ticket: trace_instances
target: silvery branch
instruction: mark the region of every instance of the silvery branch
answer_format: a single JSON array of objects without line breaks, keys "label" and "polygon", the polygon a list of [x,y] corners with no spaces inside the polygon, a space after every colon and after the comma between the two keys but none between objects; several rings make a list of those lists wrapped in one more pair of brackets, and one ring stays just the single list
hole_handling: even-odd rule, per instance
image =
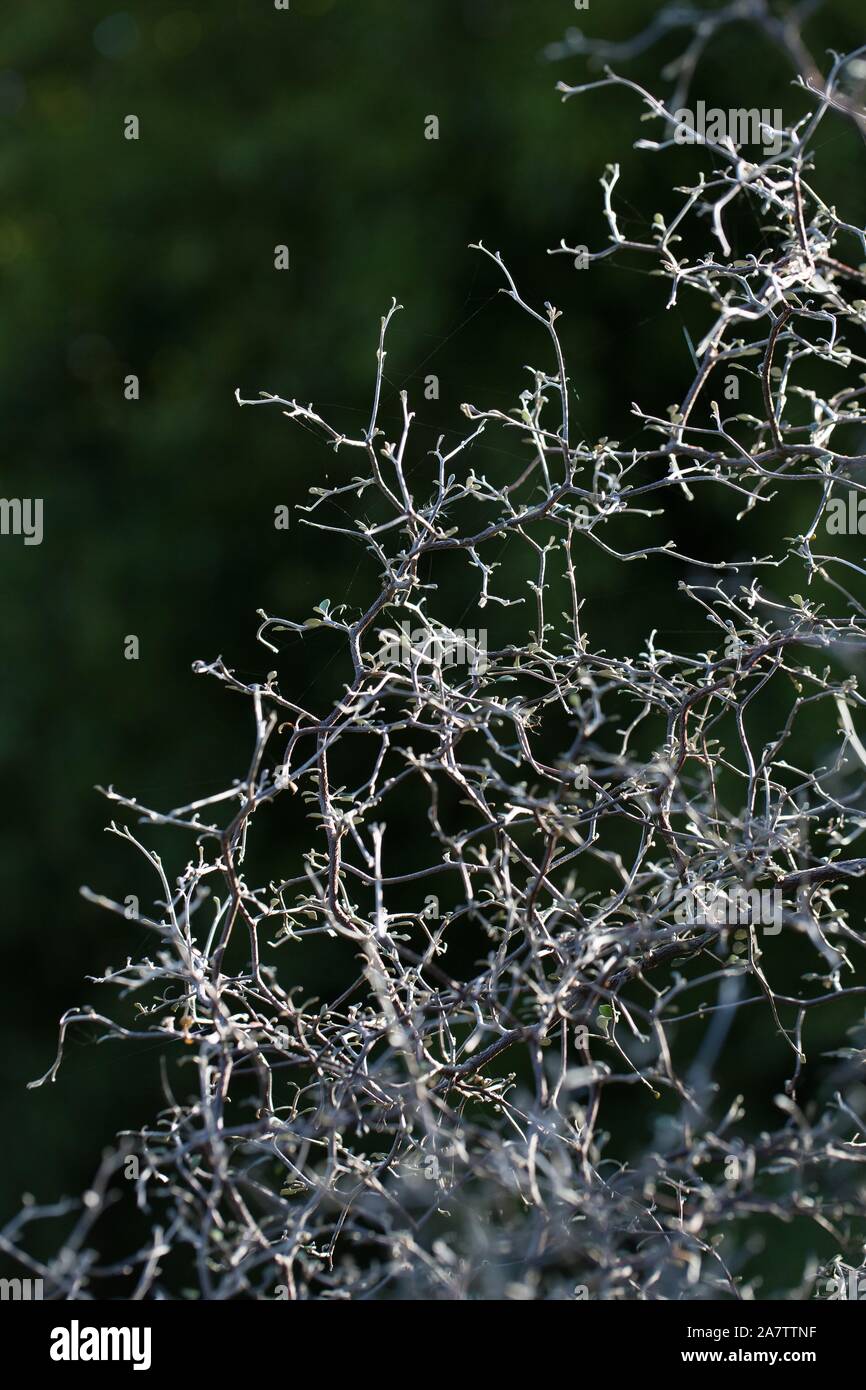
[{"label": "silvery branch", "polygon": [[[689,153],[695,172],[668,218],[649,212],[642,232],[623,232],[624,161],[602,171],[598,217],[555,251],[575,258],[575,293],[601,259],[642,265],[666,282],[660,299],[695,325],[690,367],[676,402],[657,401],[647,378],[629,442],[580,437],[559,326],[566,307],[532,303],[501,253],[479,244],[472,254],[525,326],[526,385],[511,409],[464,402],[462,433],[426,451],[406,392],[395,424],[381,411],[392,304],[371,347],[370,415],[354,435],[290,394],[237,395],[239,406],[277,410],[318,437],[329,476],[298,512],[302,524],[359,559],[363,599],[259,615],[264,675],[252,682],[217,657],[194,668],[246,702],[250,757],[229,787],[177,807],[150,807],[109,787],[113,834],[144,859],[154,898],[132,914],[150,947],[93,978],[93,989],[124,1007],[77,1007],[63,1017],[57,1057],[39,1084],[57,1079],[70,1029],[113,1048],[168,1043],[162,1113],[122,1140],[81,1202],[22,1209],[0,1241],[55,1298],[92,1298],[120,1270],[94,1253],[120,1193],[135,1203],[148,1235],[122,1264],[131,1297],[276,1298],[750,1298],[748,1218],[811,1223],[839,1246],[824,1275],[861,1266],[854,1235],[863,1179],[862,1026],[844,1036],[866,993],[863,928],[849,908],[864,870],[866,710],[857,679],[866,643],[865,568],[851,552],[864,492],[866,233],[816,191],[813,168],[836,123],[864,123],[847,76],[866,49],[819,69],[802,46],[795,10],[783,21],[760,4],[660,10],[642,39],[602,51],[574,31],[561,49],[620,66],[664,33],[683,32],[687,49],[665,100],[614,70],[561,91],[571,105],[611,87],[658,138],[638,140],[635,158],[663,161]],[[785,46],[809,111],[791,126],[761,108],[755,122],[699,119],[687,78],[717,29],[744,16]],[[668,649],[656,627],[627,655],[586,623],[586,570],[624,565],[635,583],[649,562],[666,567],[672,598],[690,605],[701,651]],[[756,1010],[787,1053],[788,1080],[773,1101],[776,1123],[750,1127],[743,1097],[720,1090],[718,1066]],[[666,504],[690,505],[699,493],[765,519],[763,553],[709,559],[669,538]],[[277,802],[308,837],[305,854],[265,881],[255,869],[256,826]],[[299,642],[339,673],[333,700],[307,701],[294,676]],[[318,999],[296,986],[307,951],[323,944],[348,983]],[[646,1145],[626,1152],[608,1131],[609,1106],[625,1092]],[[840,1020],[825,1090],[803,1095],[804,1068],[825,1047],[832,1016]],[[28,1255],[31,1223],[67,1218],[56,1259]],[[803,534],[781,535],[772,504],[793,494],[811,500]],[[778,729],[759,737],[761,701],[771,690],[787,711]],[[157,827],[173,829],[179,848],[171,867],[148,841]],[[762,228],[749,252],[732,256],[731,223]],[[803,962],[800,988],[787,994],[773,982],[786,961]],[[89,894],[106,911],[128,917],[125,903]]]}]

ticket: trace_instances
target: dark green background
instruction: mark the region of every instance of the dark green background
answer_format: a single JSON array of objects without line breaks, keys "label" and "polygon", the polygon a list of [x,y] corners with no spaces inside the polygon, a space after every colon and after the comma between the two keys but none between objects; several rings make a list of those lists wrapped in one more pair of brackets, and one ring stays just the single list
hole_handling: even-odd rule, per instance
[{"label": "dark green background", "polygon": [[[222,655],[252,680],[276,663],[254,640],[257,607],[302,620],[323,596],[360,603],[367,592],[350,546],[273,528],[274,505],[303,503],[307,486],[354,470],[351,455],[334,456],[273,409],[239,411],[233,395],[267,389],[310,401],[348,431],[366,421],[379,317],[394,295],[406,306],[391,332],[382,424],[397,422],[399,388],[411,391],[425,449],[440,430],[455,442],[464,426],[460,402],[510,408],[526,382],[524,363],[549,367],[543,340],[501,295],[494,268],[466,245],[479,239],[503,253],[528,298],[561,306],[575,401],[575,436],[634,438],[631,400],[660,412],[680,395],[691,366],[679,316],[664,313],[666,287],[634,265],[575,274],[570,259],[545,255],[561,239],[605,245],[598,178],[608,160],[623,164],[620,207],[627,232],[671,204],[669,165],[630,144],[656,129],[638,124],[638,98],[606,91],[561,105],[553,83],[585,74],[583,59],[546,63],[542,50],[574,22],[606,38],[633,32],[654,6],[599,0],[579,16],[567,0],[296,0],[287,14],[263,0],[240,3],[129,3],[121,13],[88,0],[8,7],[0,28],[0,368],[4,495],[45,498],[45,540],[40,548],[0,540],[2,685],[0,731],[5,818],[0,844],[4,945],[0,1212],[11,1213],[25,1189],[43,1200],[82,1189],[116,1128],[141,1121],[157,1103],[156,1052],[73,1041],[57,1084],[29,1094],[23,1087],[52,1060],[58,1015],[72,1003],[110,1004],[85,980],[140,946],[133,933],[78,898],[82,882],[113,895],[148,891],[130,850],[101,833],[109,811],[92,786],[109,783],[163,809],[221,787],[246,768],[251,725],[245,704],[191,673],[192,660]],[[591,629],[613,650],[635,648],[654,625],[675,645],[672,567],[605,566],[583,571]],[[726,34],[700,71],[695,95],[731,105],[796,106],[786,62],[743,27]],[[844,190],[846,215],[863,220],[863,149],[840,121],[822,135],[824,178]],[[833,0],[806,30],[815,53],[862,42],[862,0]],[[316,704],[331,694],[313,644],[288,644],[279,664],[283,690]],[[788,1067],[751,1010],[747,1087],[771,1096]],[[727,525],[707,513],[672,517],[667,531],[692,549],[729,544]],[[680,49],[676,38],[623,70],[666,92],[653,73]],[[707,646],[691,611],[678,645]],[[290,246],[291,270],[274,271],[274,245]],[[123,378],[140,376],[141,400],[124,401]],[[140,637],[140,661],[123,660],[124,636]],[[439,375],[440,401],[422,398],[427,374]],[[140,140],[123,139],[124,116],[139,116]],[[424,117],[439,116],[439,142],[424,140]],[[282,844],[286,874],[300,845]]]}]

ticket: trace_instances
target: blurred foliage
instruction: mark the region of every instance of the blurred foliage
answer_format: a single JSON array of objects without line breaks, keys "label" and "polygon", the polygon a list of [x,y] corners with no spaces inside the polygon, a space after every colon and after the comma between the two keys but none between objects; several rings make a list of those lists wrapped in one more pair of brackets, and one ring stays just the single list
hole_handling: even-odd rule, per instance
[{"label": "blurred foliage", "polygon": [[[576,274],[569,258],[546,256],[560,240],[605,244],[598,178],[608,160],[623,163],[620,208],[624,229],[636,229],[676,196],[664,191],[691,175],[689,151],[664,158],[630,149],[642,134],[640,100],[606,91],[561,105],[553,84],[585,73],[583,59],[546,63],[542,50],[574,23],[605,37],[627,36],[647,20],[647,4],[628,0],[579,13],[565,0],[293,0],[287,12],[266,1],[131,0],[121,12],[91,0],[47,0],[0,17],[4,71],[0,73],[0,391],[4,432],[4,495],[45,498],[45,543],[2,542],[0,746],[8,811],[0,848],[4,901],[2,1211],[11,1212],[26,1188],[45,1199],[86,1186],[102,1146],[159,1104],[157,1059],[145,1048],[132,1069],[81,1036],[54,1088],[23,1090],[53,1057],[57,1016],[72,1003],[99,1002],[99,986],[85,982],[141,944],[78,897],[81,882],[112,895],[150,891],[124,847],[99,834],[109,812],[92,787],[104,783],[166,807],[218,787],[247,766],[247,707],[191,674],[191,661],[220,654],[244,672],[264,673],[274,661],[254,640],[257,607],[303,619],[323,594],[360,605],[366,582],[350,549],[297,526],[274,530],[274,506],[299,503],[324,472],[352,467],[270,409],[239,411],[233,391],[295,394],[350,430],[367,416],[379,317],[394,295],[405,305],[390,338],[383,422],[395,421],[405,386],[430,441],[462,433],[461,401],[509,408],[545,352],[470,241],[501,250],[528,299],[562,307],[579,432],[629,439],[633,398],[662,411],[677,398],[690,366],[683,315],[664,313],[664,287],[637,266]],[[628,649],[658,626],[661,641],[710,645],[692,610],[670,606],[671,564],[605,566],[599,558],[582,571],[589,625],[609,624],[611,648]],[[800,108],[785,61],[744,28],[728,33],[700,67],[695,93],[719,104]],[[776,1091],[788,1062],[756,1010],[727,1065],[759,1102]],[[864,189],[850,180],[858,138],[841,122],[828,122],[822,175],[853,220],[864,221]],[[761,538],[687,506],[664,522],[689,543],[759,554]],[[861,42],[862,0],[832,0],[805,31],[816,56]],[[312,668],[306,644],[281,656],[281,682],[310,703],[331,697],[327,663]],[[624,70],[659,90],[656,74],[678,51],[675,37]],[[326,958],[311,962],[310,988],[329,984]],[[295,828],[277,846],[285,862],[299,851]],[[123,660],[126,635],[140,637],[140,661]],[[274,270],[276,245],[290,247],[290,270]],[[140,400],[124,399],[124,377],[140,377]],[[426,115],[439,116],[440,140],[424,139]],[[124,118],[139,117],[140,139],[124,140]],[[439,376],[440,399],[424,399],[428,374]]]}]

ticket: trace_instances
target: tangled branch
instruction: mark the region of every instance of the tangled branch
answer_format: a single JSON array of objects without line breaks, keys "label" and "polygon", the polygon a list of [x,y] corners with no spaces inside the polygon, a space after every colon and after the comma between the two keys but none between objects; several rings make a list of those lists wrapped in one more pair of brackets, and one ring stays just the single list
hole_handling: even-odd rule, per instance
[{"label": "tangled branch", "polygon": [[[841,1008],[842,1029],[856,1016],[866,941],[845,903],[863,873],[863,697],[852,672],[866,641],[858,565],[831,524],[863,495],[865,233],[823,200],[812,179],[817,133],[827,119],[864,119],[842,82],[859,54],[835,58],[825,79],[798,38],[804,6],[777,22],[762,3],[735,2],[713,15],[681,5],[661,10],[645,36],[601,57],[625,61],[672,27],[691,34],[670,106],[616,72],[561,91],[567,100],[607,85],[639,97],[663,134],[637,146],[662,158],[672,147],[693,68],[719,25],[744,16],[781,35],[812,108],[763,160],[728,140],[693,139],[702,168],[669,221],[658,215],[641,240],[623,234],[617,216],[618,164],[601,177],[608,242],[585,258],[645,258],[702,330],[678,404],[634,406],[636,444],[576,438],[557,308],[528,303],[500,254],[478,245],[541,358],[513,411],[463,405],[469,427],[455,447],[418,456],[407,394],[394,439],[379,422],[387,335],[397,304],[382,318],[369,424],[352,438],[301,402],[266,393],[238,404],[280,409],[358,467],[349,479],[313,490],[304,523],[365,556],[368,598],[359,610],[324,599],[309,617],[262,614],[258,640],[272,653],[297,640],[338,651],[344,683],[330,705],[308,709],[274,673],[250,684],[218,658],[195,668],[248,701],[252,745],[246,774],[222,792],[164,811],[109,789],[113,833],[142,855],[155,879],[154,909],[132,915],[154,946],[97,982],[137,1005],[134,1020],[78,1007],[63,1018],[54,1081],[69,1028],[86,1026],[103,1040],[167,1042],[184,1071],[164,1069],[165,1109],[108,1159],[84,1203],[23,1210],[0,1240],[60,1298],[91,1298],[107,1280],[126,1280],[127,1297],[271,1298],[751,1298],[749,1221],[813,1222],[846,1258],[862,1264],[862,1119],[851,1087],[864,1055],[861,1029],[839,1055],[824,1100],[801,1097],[814,1017]],[[618,656],[592,641],[584,614],[589,556],[600,565],[661,563],[715,645],[700,653],[668,650],[651,631],[639,652]],[[812,500],[805,532],[783,538],[766,521],[767,553],[721,561],[688,553],[664,533],[669,501],[691,502],[702,488],[738,507],[737,521],[792,495]],[[722,1094],[714,1074],[746,1011],[763,1010],[790,1061],[774,1128],[750,1129],[742,1096]],[[309,831],[309,849],[284,877],[262,881],[251,866],[257,819],[277,804]],[[102,1264],[90,1245],[95,1224],[111,1209],[111,1179],[127,1168],[145,1236],[123,1265]],[[294,967],[318,937],[353,978],[329,998],[304,999]],[[58,1258],[44,1265],[24,1252],[32,1219],[74,1217]],[[176,875],[125,819],[186,833],[190,857]],[[762,248],[733,260],[729,224],[744,210],[759,216]],[[605,1116],[625,1087],[642,1144],[612,1141]],[[799,950],[804,964],[797,993],[773,986],[779,963]],[[788,710],[781,727],[762,740],[760,709],[770,694]],[[790,1297],[812,1292],[818,1261],[791,1276]],[[455,624],[454,593],[480,615],[468,632]],[[802,574],[803,595],[777,590],[794,565]],[[129,918],[124,904],[89,893],[100,906]],[[481,436],[504,447],[480,461]],[[581,259],[582,249],[562,242],[553,253]],[[568,53],[592,47],[572,33]]]}]

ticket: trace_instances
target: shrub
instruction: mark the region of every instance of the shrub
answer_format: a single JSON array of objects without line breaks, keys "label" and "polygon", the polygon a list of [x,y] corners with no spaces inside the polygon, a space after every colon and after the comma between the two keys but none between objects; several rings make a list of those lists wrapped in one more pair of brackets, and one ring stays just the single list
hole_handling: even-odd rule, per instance
[{"label": "shrub", "polygon": [[[261,614],[260,642],[276,654],[285,633],[321,647],[344,679],[329,708],[308,708],[276,672],[250,683],[219,658],[196,667],[248,701],[253,740],[247,773],[224,791],[164,812],[108,789],[116,813],[188,836],[191,857],[177,876],[123,819],[110,829],[141,852],[156,880],[155,909],[132,911],[154,949],[104,978],[138,1008],[126,1023],[88,1007],[63,1016],[54,1080],[69,1027],[85,1023],[117,1041],[170,1038],[196,1078],[190,1097],[166,1077],[166,1108],[110,1155],[84,1203],[23,1210],[2,1240],[62,1298],[90,1297],[103,1280],[122,1281],[126,1297],[663,1299],[755,1296],[748,1262],[775,1222],[807,1223],[836,1253],[792,1271],[783,1294],[837,1296],[862,1258],[858,997],[862,939],[844,901],[862,871],[863,702],[853,670],[866,633],[847,533],[858,528],[863,429],[864,232],[822,198],[811,175],[819,136],[829,119],[864,121],[846,81],[862,58],[837,58],[820,78],[791,23],[781,26],[809,109],[783,130],[762,113],[755,127],[771,151],[737,146],[721,127],[686,117],[688,62],[669,104],[614,71],[561,92],[567,100],[607,86],[641,102],[658,138],[637,147],[701,164],[675,211],[626,236],[618,213],[619,164],[601,176],[608,244],[599,250],[560,243],[581,276],[612,255],[648,264],[694,327],[694,373],[676,404],[634,404],[634,441],[579,438],[555,307],[527,302],[501,254],[476,246],[525,322],[534,365],[512,411],[467,404],[460,442],[418,457],[406,393],[401,430],[390,440],[378,421],[391,308],[382,321],[369,423],[350,437],[308,405],[266,393],[240,405],[278,407],[352,465],[299,510],[330,544],[361,547],[369,598],[361,610],[324,598],[309,617]],[[650,631],[641,650],[619,655],[586,630],[582,572],[590,553],[611,564],[667,566],[672,608],[686,600],[713,645],[702,652],[670,650]],[[772,1124],[756,1123],[720,1065],[759,1010],[789,1059]],[[763,553],[714,559],[668,539],[668,520],[708,495],[745,523],[760,515]],[[89,1246],[119,1172],[130,1178],[145,1235],[123,1264],[99,1265]],[[268,882],[251,870],[257,825],[278,814],[309,826],[309,850]],[[327,998],[308,1000],[291,982],[320,941],[352,978]],[[23,1253],[21,1231],[52,1211],[75,1220],[57,1259],[45,1266]],[[835,1066],[803,1092],[811,1036],[836,1038]],[[730,226],[760,228],[751,253],[734,258]],[[760,733],[769,697],[787,709],[780,727]],[[801,535],[780,535],[778,517],[808,516]],[[769,33],[779,23],[757,4],[751,17]],[[685,12],[664,10],[650,28],[662,32]],[[128,906],[91,894],[104,908],[130,917]],[[783,593],[795,567],[803,593]],[[708,37],[693,13],[691,44]],[[567,50],[593,51],[573,32]],[[794,968],[796,988],[773,982]]]}]

